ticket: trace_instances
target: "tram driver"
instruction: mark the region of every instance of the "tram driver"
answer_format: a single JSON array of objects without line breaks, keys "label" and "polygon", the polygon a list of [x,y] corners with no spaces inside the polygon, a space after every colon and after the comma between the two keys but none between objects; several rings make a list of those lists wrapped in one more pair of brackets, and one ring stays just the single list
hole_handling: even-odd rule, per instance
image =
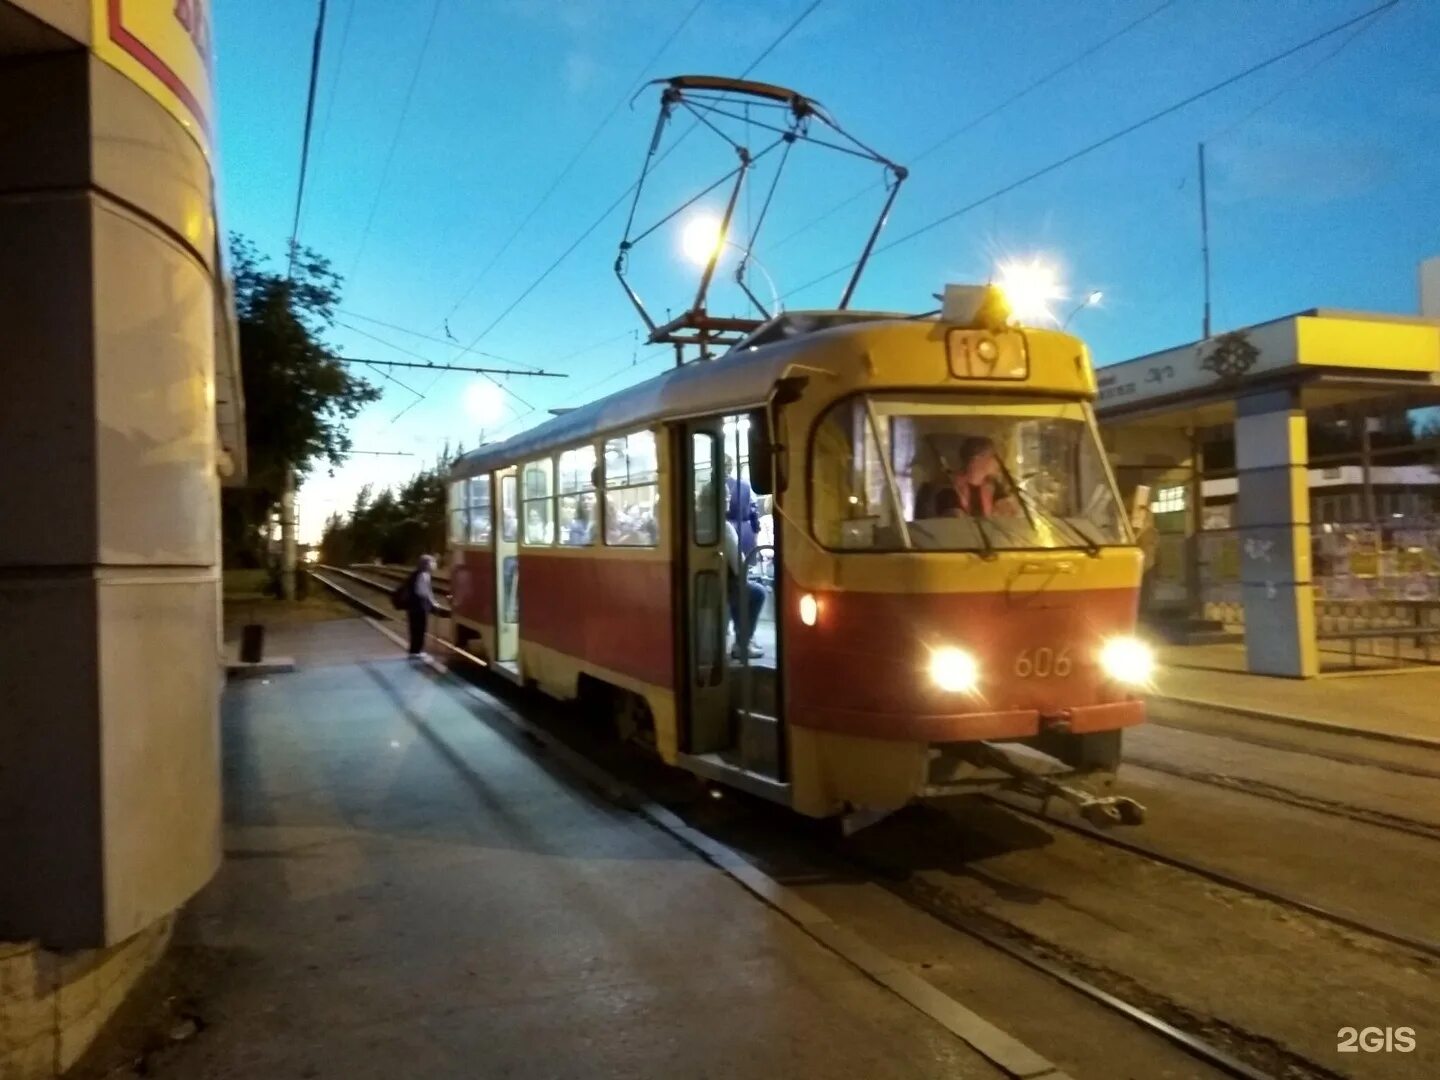
[{"label": "tram driver", "polygon": [[934,455],[939,465],[939,478],[922,484],[915,498],[915,518],[934,517],[971,517],[982,518],[1014,516],[1018,511],[1016,500],[1006,481],[998,450],[993,440],[984,436],[969,436],[960,443],[958,467],[952,470],[942,453],[936,451]]}]

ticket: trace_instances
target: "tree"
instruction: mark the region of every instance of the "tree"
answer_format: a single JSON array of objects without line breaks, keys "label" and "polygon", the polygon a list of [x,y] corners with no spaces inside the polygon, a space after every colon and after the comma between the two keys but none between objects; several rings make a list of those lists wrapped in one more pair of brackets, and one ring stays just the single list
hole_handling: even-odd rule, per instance
[{"label": "tree", "polygon": [[321,544],[322,558],[327,563],[365,562],[377,559],[387,563],[410,564],[422,554],[442,552],[446,544],[447,499],[447,475],[454,458],[446,448],[431,467],[423,469],[396,490],[385,490],[373,497],[368,484],[358,492],[348,516],[333,515],[327,523]]},{"label": "tree", "polygon": [[254,566],[264,563],[264,529],[290,482],[298,483],[318,465],[339,466],[351,446],[346,426],[364,406],[380,397],[379,389],[352,375],[323,340],[332,325],[342,283],[327,259],[305,246],[296,247],[293,278],[272,271],[251,242],[233,234],[230,240],[230,271],[233,278],[246,418],[249,478],[248,488],[227,492],[225,535],[229,559]]}]

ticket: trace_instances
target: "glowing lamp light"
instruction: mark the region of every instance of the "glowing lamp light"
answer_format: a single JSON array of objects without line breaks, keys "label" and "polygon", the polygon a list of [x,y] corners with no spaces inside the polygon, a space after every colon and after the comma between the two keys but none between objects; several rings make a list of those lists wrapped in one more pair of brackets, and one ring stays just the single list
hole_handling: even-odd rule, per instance
[{"label": "glowing lamp light", "polygon": [[974,690],[978,682],[978,663],[970,653],[957,647],[948,646],[932,650],[929,665],[929,672],[932,682],[941,690],[954,693],[968,692]]},{"label": "glowing lamp light", "polygon": [[503,412],[503,392],[497,384],[488,381],[476,380],[466,386],[463,396],[464,409],[471,420],[482,425],[491,424],[499,420]]},{"label": "glowing lamp light", "polygon": [[1015,260],[1003,263],[998,268],[998,283],[1008,302],[1015,319],[1022,323],[1055,322],[1055,317],[1051,308],[1052,303],[1064,299],[1067,295],[1060,282],[1055,265],[1037,257],[1027,261]]},{"label": "glowing lamp light", "polygon": [[1154,650],[1143,641],[1133,637],[1122,636],[1108,639],[1103,645],[1099,657],[1101,667],[1108,676],[1118,682],[1134,686],[1148,686],[1152,681],[1155,664]]},{"label": "glowing lamp light", "polygon": [[818,619],[818,603],[813,594],[805,593],[800,597],[798,607],[801,621],[806,627],[814,626]]},{"label": "glowing lamp light", "polygon": [[724,241],[723,231],[720,220],[711,214],[698,214],[685,223],[681,233],[681,250],[686,258],[697,265],[705,266],[721,247]]}]

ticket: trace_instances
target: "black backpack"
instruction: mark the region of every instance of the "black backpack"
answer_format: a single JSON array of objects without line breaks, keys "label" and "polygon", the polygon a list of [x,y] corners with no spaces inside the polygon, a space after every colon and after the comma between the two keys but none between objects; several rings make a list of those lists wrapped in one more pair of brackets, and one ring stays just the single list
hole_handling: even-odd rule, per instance
[{"label": "black backpack", "polygon": [[391,599],[393,607],[397,610],[407,610],[411,605],[414,593],[413,587],[417,571],[407,576],[405,580],[391,592]]}]

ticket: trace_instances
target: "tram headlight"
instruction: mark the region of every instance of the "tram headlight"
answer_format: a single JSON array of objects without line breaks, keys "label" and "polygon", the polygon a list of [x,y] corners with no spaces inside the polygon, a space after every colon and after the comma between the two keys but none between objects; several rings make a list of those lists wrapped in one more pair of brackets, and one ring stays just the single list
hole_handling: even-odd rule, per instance
[{"label": "tram headlight", "polygon": [[932,682],[941,690],[954,693],[973,691],[978,683],[979,668],[974,656],[965,650],[957,647],[948,646],[932,650],[930,655],[929,672]]},{"label": "tram headlight", "polygon": [[1149,685],[1154,674],[1155,658],[1153,649],[1143,641],[1129,636],[1112,637],[1103,643],[1099,656],[1101,667],[1108,676],[1116,681],[1136,686]]},{"label": "tram headlight", "polygon": [[799,598],[798,613],[802,624],[808,627],[813,627],[818,619],[818,601],[812,593],[805,593]]}]

